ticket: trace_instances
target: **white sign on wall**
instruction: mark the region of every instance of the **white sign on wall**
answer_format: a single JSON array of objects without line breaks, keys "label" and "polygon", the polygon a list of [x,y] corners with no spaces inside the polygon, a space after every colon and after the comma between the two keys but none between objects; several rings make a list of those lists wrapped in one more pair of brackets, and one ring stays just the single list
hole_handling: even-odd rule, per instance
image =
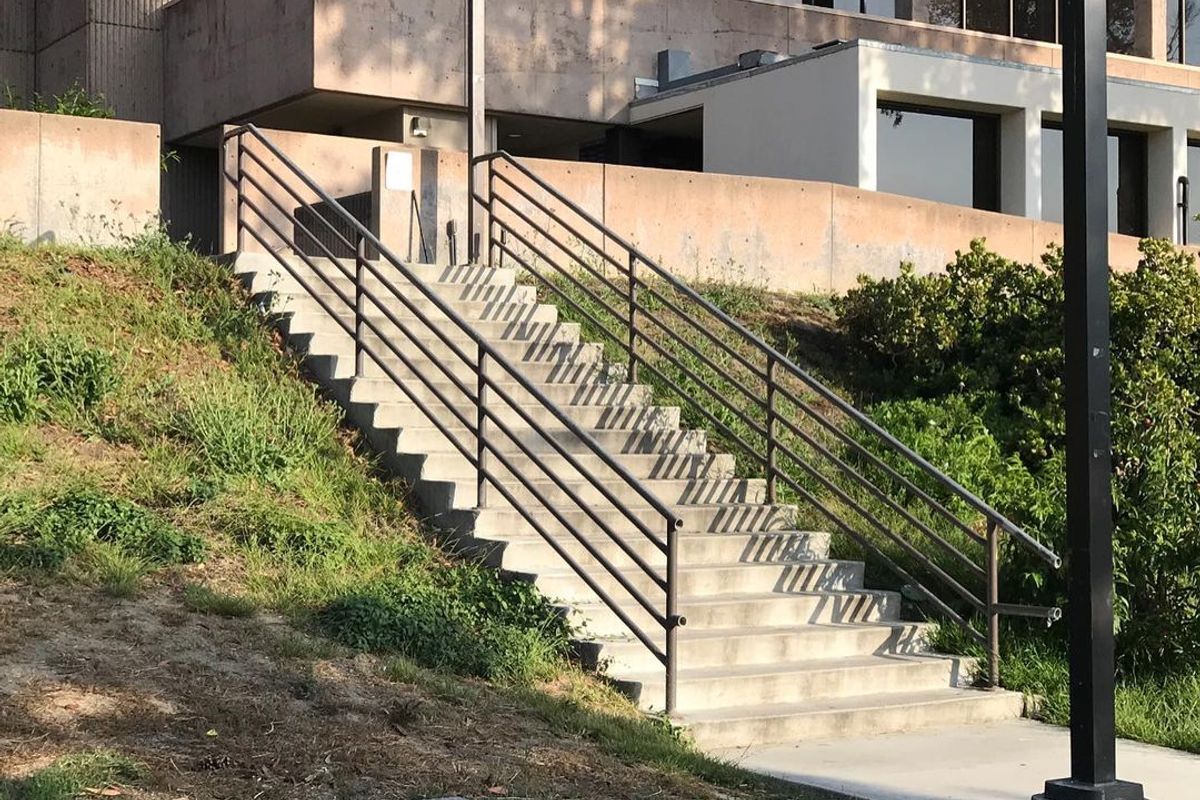
[{"label": "white sign on wall", "polygon": [[413,155],[409,152],[397,152],[386,152],[384,184],[386,190],[393,191],[412,191],[414,187],[413,174]]}]

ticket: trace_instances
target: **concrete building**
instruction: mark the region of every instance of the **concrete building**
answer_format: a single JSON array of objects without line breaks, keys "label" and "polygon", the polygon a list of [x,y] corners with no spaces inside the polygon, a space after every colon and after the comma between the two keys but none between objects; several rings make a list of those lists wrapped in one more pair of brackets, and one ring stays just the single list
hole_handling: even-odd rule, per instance
[{"label": "concrete building", "polygon": [[[1062,202],[1056,193],[1060,51],[1053,0],[526,0],[488,4],[488,104],[495,144],[517,155],[833,182],[1053,221]],[[106,97],[120,118],[161,123],[164,143],[180,152],[182,165],[165,195],[195,195],[201,182],[215,180],[215,148],[221,125],[248,120],[270,128],[371,139],[435,149],[461,149],[465,146],[463,53],[464,3],[459,0],[4,0],[0,5],[0,81],[18,95],[55,94],[75,82]],[[1114,231],[1182,238],[1188,233],[1178,206],[1181,177],[1200,178],[1200,68],[1200,9],[1200,0],[1187,0],[1181,25],[1177,0],[1109,0]]]}]

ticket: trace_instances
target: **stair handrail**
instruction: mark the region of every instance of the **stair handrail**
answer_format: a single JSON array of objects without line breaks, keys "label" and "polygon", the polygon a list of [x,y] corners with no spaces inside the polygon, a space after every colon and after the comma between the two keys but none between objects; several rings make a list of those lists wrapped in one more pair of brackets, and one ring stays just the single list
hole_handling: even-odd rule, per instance
[{"label": "stair handrail", "polygon": [[[487,166],[486,194],[478,190],[470,199],[486,209],[488,263],[494,263],[494,253],[518,263],[627,352],[631,378],[640,366],[653,370],[701,414],[765,466],[769,500],[776,500],[778,483],[784,483],[811,504],[988,649],[990,684],[998,686],[1000,615],[1042,618],[1051,624],[1062,616],[1059,608],[1000,603],[999,595],[999,537],[1002,533],[1056,570],[1063,562],[1056,553],[879,425],[874,420],[739,322],[505,150],[483,154],[472,163]],[[986,599],[980,599],[892,531],[884,529],[884,523],[812,468],[779,439],[780,429],[798,437],[840,471],[988,584]],[[978,565],[792,421],[776,411],[779,396],[794,404],[826,431],[986,550],[986,567]],[[986,636],[868,539],[777,466],[778,455],[786,456],[893,543],[936,575],[989,621]],[[986,536],[980,533],[777,380],[777,371],[793,377],[885,447],[982,516],[987,526]],[[766,384],[765,398],[741,387],[729,373],[650,312],[638,298],[645,291]],[[639,343],[671,362],[766,441],[765,453],[758,452],[638,352]],[[698,358],[766,413],[766,425],[758,424],[683,364],[637,325],[643,319],[653,323],[657,331]],[[742,353],[687,316],[642,275],[641,266],[766,360],[765,369],[750,363]],[[510,236],[617,320],[625,320],[627,336],[615,334],[557,286],[545,278],[506,239]],[[620,287],[550,231],[550,225],[540,225],[506,195],[508,189],[547,218],[628,281]],[[539,238],[611,290],[623,294],[624,309],[615,308],[532,239]],[[497,166],[509,166],[553,200],[542,202]],[[557,205],[594,230],[598,244],[550,205]],[[523,235],[510,219],[515,218],[537,234]]]},{"label": "stair handrail", "polygon": [[[677,632],[687,621],[678,611],[678,534],[683,520],[552,400],[384,244],[252,123],[226,131],[221,139],[227,155],[222,172],[236,190],[237,250],[244,253],[246,233],[256,240],[355,343],[355,378],[363,378],[365,362],[369,357],[477,471],[477,506],[483,509],[489,484],[513,507],[665,668],[665,708],[669,714],[676,708]],[[586,502],[513,432],[487,399],[496,396],[667,558],[662,575],[598,515],[592,502]],[[557,489],[568,497],[666,595],[662,612],[582,533],[566,517],[487,435],[494,425]],[[665,643],[661,648],[539,521],[487,464],[494,458],[604,569],[663,630]],[[609,482],[593,473],[507,391],[493,375],[493,364],[602,462],[621,484],[630,488],[663,520],[662,538],[610,489]],[[397,299],[424,329],[476,372],[474,392],[408,326],[366,284],[367,273],[382,285],[389,299]],[[352,274],[326,244],[246,169],[248,158],[355,256]],[[464,444],[385,360],[366,336],[372,333],[446,409],[476,442],[473,449]],[[367,256],[369,246],[476,347],[474,359],[391,281]],[[247,183],[324,256],[342,276],[354,281],[354,295],[351,299],[297,244],[296,237],[285,232],[248,196]],[[353,312],[354,322],[347,322],[304,276],[244,218],[249,210]],[[394,339],[397,331],[429,360],[473,406],[474,420],[463,414],[438,386],[419,371]],[[245,143],[246,135],[262,146],[352,231],[353,243]],[[366,313],[368,300],[394,329],[386,331]],[[237,140],[235,173],[227,167],[230,141]]]}]

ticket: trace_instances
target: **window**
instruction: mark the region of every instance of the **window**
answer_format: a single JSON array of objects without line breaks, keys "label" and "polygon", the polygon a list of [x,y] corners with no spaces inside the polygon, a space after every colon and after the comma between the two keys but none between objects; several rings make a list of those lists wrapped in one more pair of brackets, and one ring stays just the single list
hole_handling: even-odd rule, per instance
[{"label": "window", "polygon": [[[1108,226],[1110,231],[1135,236],[1146,236],[1148,228],[1147,185],[1147,141],[1144,134],[1130,131],[1110,130],[1108,137]],[[1061,126],[1043,126],[1042,147],[1042,220],[1062,223],[1063,219],[1063,143]]]},{"label": "window", "polygon": [[838,10],[892,18],[896,18],[896,0],[803,0],[803,4]]},{"label": "window", "polygon": [[[1179,3],[1174,0],[1167,0],[1167,46],[1168,60],[1193,65],[1200,65],[1200,0],[1185,0],[1183,12],[1182,41],[1180,37],[1181,32]],[[1181,44],[1183,57],[1181,59]]]},{"label": "window", "polygon": [[895,104],[880,104],[878,112],[877,189],[881,191],[988,210],[999,210],[999,129],[997,117]]},{"label": "window", "polygon": [[1189,141],[1188,148],[1187,170],[1189,182],[1189,206],[1187,210],[1187,230],[1186,242],[1190,244],[1200,244],[1200,222],[1195,219],[1200,210],[1200,202],[1196,198],[1200,196],[1196,194],[1200,189],[1200,141]]}]

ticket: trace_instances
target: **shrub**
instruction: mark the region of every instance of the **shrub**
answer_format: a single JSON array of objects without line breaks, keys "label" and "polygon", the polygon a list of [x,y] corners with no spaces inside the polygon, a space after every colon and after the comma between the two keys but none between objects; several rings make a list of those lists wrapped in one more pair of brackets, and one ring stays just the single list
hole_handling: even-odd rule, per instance
[{"label": "shrub", "polygon": [[46,97],[36,93],[27,101],[20,97],[10,85],[6,84],[4,90],[5,106],[12,109],[42,113],[99,118],[112,118],[115,114],[104,95],[99,93],[91,94],[77,81],[60,94]]},{"label": "shrub", "polygon": [[342,597],[327,605],[319,615],[319,624],[333,638],[356,649],[404,655],[423,665],[504,682],[526,682],[553,672],[570,636],[564,620],[530,583],[500,581],[493,573],[473,567],[460,567],[436,574],[401,574]]},{"label": "shrub", "polygon": [[[891,387],[921,399],[878,408],[882,420],[905,440],[927,452],[970,489],[1061,550],[1063,531],[1062,263],[1060,250],[1050,250],[1040,267],[1014,263],[989,252],[976,241],[942,274],[917,276],[908,268],[897,279],[865,279],[840,302],[841,325],[870,365],[891,381]],[[1200,500],[1200,279],[1193,258],[1164,242],[1148,240],[1141,244],[1143,256],[1135,271],[1111,276],[1115,541],[1120,658],[1122,666],[1168,670],[1200,658],[1200,533],[1194,524]],[[1028,581],[1017,600],[1044,601],[1063,594],[1064,571],[1043,588]]]},{"label": "shrub", "polygon": [[130,555],[142,558],[158,566],[198,561],[204,552],[203,542],[198,537],[183,532],[156,514],[126,501],[93,489],[74,489],[47,503],[40,503],[27,496],[0,498],[0,563],[10,566],[39,569],[57,569],[70,557],[82,553],[96,543],[111,545]]},{"label": "shrub", "polygon": [[71,410],[86,412],[101,403],[117,386],[116,365],[112,354],[89,346],[79,337],[60,334],[36,335],[26,333],[7,346],[0,368],[0,421],[26,422],[46,412],[46,403],[61,404]]}]

